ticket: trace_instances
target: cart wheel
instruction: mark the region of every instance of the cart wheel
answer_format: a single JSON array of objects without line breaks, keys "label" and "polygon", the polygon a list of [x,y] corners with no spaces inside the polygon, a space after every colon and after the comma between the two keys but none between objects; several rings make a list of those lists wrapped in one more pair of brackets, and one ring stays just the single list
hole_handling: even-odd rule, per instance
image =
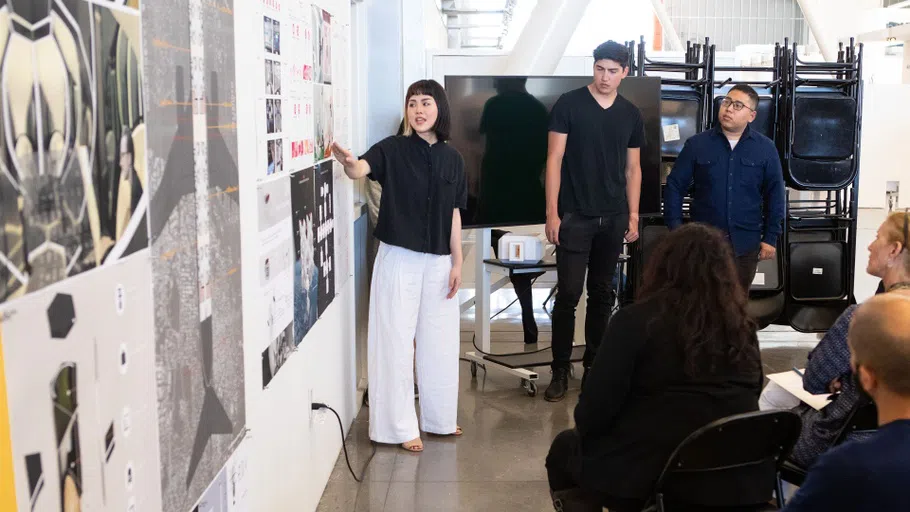
[{"label": "cart wheel", "polygon": [[533,397],[537,396],[537,386],[535,382],[529,382],[528,389],[527,387],[527,392],[528,396]]},{"label": "cart wheel", "polygon": [[470,370],[472,377],[472,378],[476,378],[477,374],[477,363],[472,361],[470,366]]}]

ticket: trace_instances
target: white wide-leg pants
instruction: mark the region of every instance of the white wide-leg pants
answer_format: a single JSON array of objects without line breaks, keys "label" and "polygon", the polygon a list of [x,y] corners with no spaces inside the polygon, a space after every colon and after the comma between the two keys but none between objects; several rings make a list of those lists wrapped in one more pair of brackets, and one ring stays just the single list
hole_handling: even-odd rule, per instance
[{"label": "white wide-leg pants", "polygon": [[416,439],[420,434],[414,400],[414,351],[416,338],[416,364],[421,412],[420,425],[425,433],[450,434],[456,431],[458,388],[459,333],[459,310],[457,298],[447,299],[449,277],[452,266],[450,257],[419,253],[382,243],[375,260],[370,301],[368,343],[369,413],[370,438],[375,442],[397,444]]}]

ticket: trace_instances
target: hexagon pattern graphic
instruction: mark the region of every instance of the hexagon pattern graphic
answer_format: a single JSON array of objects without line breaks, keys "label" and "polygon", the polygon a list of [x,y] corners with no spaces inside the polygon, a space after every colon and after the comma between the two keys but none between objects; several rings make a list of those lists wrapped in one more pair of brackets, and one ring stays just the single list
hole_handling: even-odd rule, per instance
[{"label": "hexagon pattern graphic", "polygon": [[69,333],[75,322],[76,318],[72,296],[68,294],[57,294],[52,301],[47,310],[47,314],[51,337],[57,339],[64,339]]}]

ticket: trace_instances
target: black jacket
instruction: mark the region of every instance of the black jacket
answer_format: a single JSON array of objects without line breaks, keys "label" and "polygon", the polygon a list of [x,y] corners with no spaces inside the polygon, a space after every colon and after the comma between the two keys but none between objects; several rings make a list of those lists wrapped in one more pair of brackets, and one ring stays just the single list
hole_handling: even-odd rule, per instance
[{"label": "black jacket", "polygon": [[[583,487],[617,497],[642,499],[649,496],[668,458],[680,442],[697,429],[717,419],[734,414],[757,411],[763,376],[760,361],[756,360],[749,370],[734,369],[731,364],[719,365],[713,373],[695,378],[686,376],[684,353],[668,322],[661,321],[649,326],[651,320],[659,317],[655,304],[646,302],[631,305],[617,312],[611,321],[588,377],[574,414],[581,445],[579,484]],[[738,485],[749,485],[744,482],[717,485],[717,492],[737,492]],[[757,334],[753,340],[757,347]]]}]

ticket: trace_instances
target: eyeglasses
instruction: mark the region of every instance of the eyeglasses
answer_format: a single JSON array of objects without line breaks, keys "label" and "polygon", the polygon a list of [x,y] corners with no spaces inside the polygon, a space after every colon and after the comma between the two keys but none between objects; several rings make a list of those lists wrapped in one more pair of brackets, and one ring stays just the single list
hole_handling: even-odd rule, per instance
[{"label": "eyeglasses", "polygon": [[721,103],[721,107],[728,108],[732,106],[732,109],[737,112],[741,111],[744,107],[751,111],[756,111],[740,101],[732,100],[726,96]]}]

